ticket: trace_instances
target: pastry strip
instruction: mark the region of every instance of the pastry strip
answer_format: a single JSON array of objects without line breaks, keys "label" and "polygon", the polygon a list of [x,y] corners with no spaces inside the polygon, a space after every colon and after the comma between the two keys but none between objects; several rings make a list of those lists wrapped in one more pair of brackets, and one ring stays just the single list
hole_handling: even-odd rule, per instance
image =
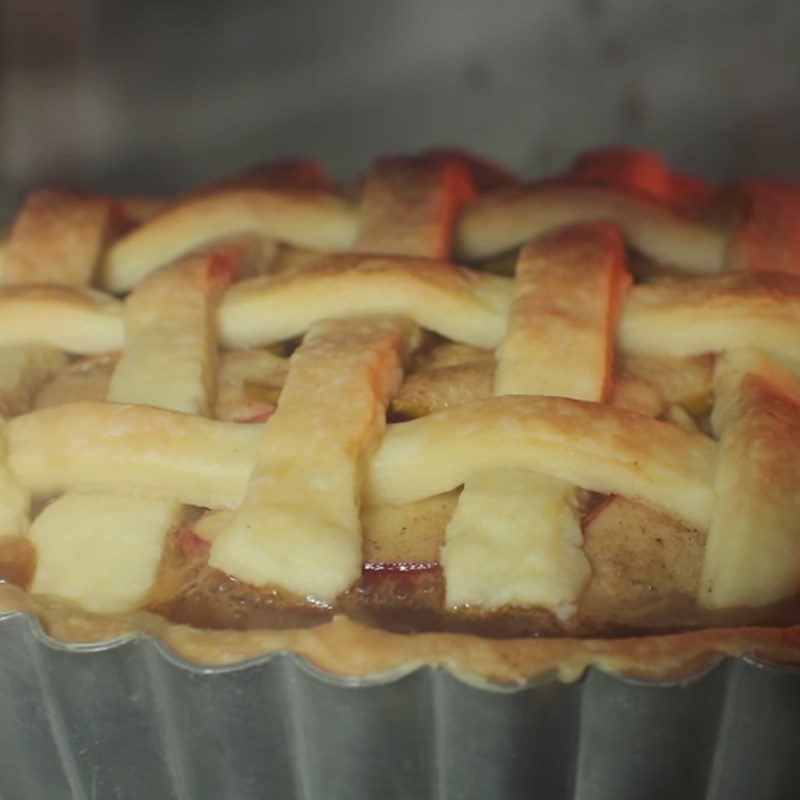
[{"label": "pastry strip", "polygon": [[632,281],[624,266],[625,244],[618,231],[609,224],[597,223],[570,227],[544,236],[524,248],[518,262],[507,332],[500,347],[495,382],[495,394],[531,394],[559,396],[601,402],[609,395],[613,352],[613,337],[624,295]]},{"label": "pastry strip", "polygon": [[[460,258],[479,259],[501,254],[540,234],[567,224],[608,219],[621,227],[632,246],[658,261],[681,264],[687,271],[703,275],[721,271],[726,241],[723,231],[681,215],[660,204],[610,190],[591,187],[552,185],[494,190],[466,207],[457,224],[456,251]],[[101,284],[113,291],[128,290],[150,271],[199,246],[235,235],[247,234],[313,249],[340,251],[351,247],[360,226],[356,211],[344,201],[324,192],[236,188],[192,196],[165,210],[112,246],[101,271]]]},{"label": "pastry strip", "polygon": [[17,417],[8,422],[9,464],[22,483],[39,498],[51,497],[65,491],[129,492],[151,496],[179,499],[183,503],[212,508],[235,508],[241,503],[250,473],[255,463],[260,432],[259,426],[217,421],[149,406],[84,401],[49,407]]},{"label": "pastry strip", "polygon": [[297,594],[330,601],[356,581],[361,572],[362,548],[359,512],[364,470],[384,430],[386,405],[401,380],[401,364],[414,335],[414,326],[401,319],[368,318],[316,323],[291,359],[289,373],[275,414],[265,424],[255,467],[249,480],[246,497],[227,529],[214,540],[208,563],[254,585],[280,585]]},{"label": "pastry strip", "polygon": [[630,292],[622,312],[616,338],[619,351],[635,355],[662,355],[679,357],[742,348],[754,348],[800,363],[800,281],[794,276],[775,273],[741,272],[690,281],[673,280],[651,285],[636,286]]},{"label": "pastry strip", "polygon": [[100,283],[112,292],[128,291],[151,271],[199,247],[234,236],[246,234],[319,250],[341,250],[350,247],[356,233],[356,217],[351,205],[331,194],[305,190],[278,190],[241,188],[202,193],[165,210],[143,225],[117,241],[110,249],[100,272]]},{"label": "pastry strip", "polygon": [[578,181],[630,192],[643,193],[655,198],[668,199],[670,192],[670,177],[668,169],[660,157],[648,151],[631,148],[594,149],[582,154],[574,161],[570,177]]},{"label": "pastry strip", "polygon": [[216,303],[237,269],[239,254],[237,248],[229,247],[209,254],[191,257],[147,277],[128,298],[125,304],[125,348],[112,377],[107,398],[109,402],[145,404],[208,417],[213,398],[217,371],[217,349],[215,321]]},{"label": "pastry strip", "polygon": [[33,283],[78,286],[90,285],[110,233],[112,218],[112,202],[107,198],[76,195],[65,191],[47,189],[34,192],[28,195],[14,223],[3,260],[2,284],[24,284]]},{"label": "pastry strip", "polygon": [[473,196],[469,174],[466,168],[455,159],[427,160],[423,159],[386,159],[374,165],[367,176],[361,197],[360,231],[353,248],[356,252],[368,254],[387,254],[426,257],[443,260],[450,256],[452,225],[459,206]]},{"label": "pastry strip", "polygon": [[24,534],[28,530],[29,520],[30,496],[9,468],[7,461],[6,418],[28,410],[35,391],[66,362],[65,353],[49,347],[19,345],[0,348],[0,536]]},{"label": "pastry strip", "polygon": [[758,351],[734,351],[719,358],[715,372],[715,403],[712,419],[715,434],[720,437],[718,465],[715,480],[716,500],[708,536],[698,603],[709,608],[768,605],[795,594],[800,588],[800,386],[793,377]]},{"label": "pastry strip", "polygon": [[[130,496],[124,484],[118,487],[119,494],[87,493],[67,493],[49,504],[32,524],[30,534],[37,548],[37,564],[31,590],[66,597],[95,612],[121,612],[139,606],[154,582],[165,535],[183,519],[182,503],[174,498]],[[213,327],[213,305],[235,269],[235,252],[192,257],[148,276],[129,297],[125,307],[126,346],[112,378],[107,400],[153,405],[195,415],[209,413],[216,358],[216,337]]]},{"label": "pastry strip", "polygon": [[45,345],[73,353],[87,355],[99,354],[121,349],[124,342],[122,304],[111,296],[94,290],[51,286],[27,286],[7,287],[0,290],[0,338],[5,346],[30,345]]},{"label": "pastry strip", "polygon": [[648,501],[696,526],[708,527],[713,496],[712,482],[716,460],[716,443],[709,437],[623,409],[557,397],[507,396],[476,401],[411,421],[389,425],[367,473],[364,493],[369,502],[401,504],[457,488],[475,471],[509,468],[530,470],[566,480],[579,487],[603,493],[623,495]]},{"label": "pastry strip", "polygon": [[[5,249],[0,277],[5,285],[44,283],[53,285],[49,290],[33,286],[26,289],[26,296],[57,296],[62,290],[55,287],[86,285],[91,280],[111,225],[111,202],[101,197],[85,197],[54,190],[41,190],[28,196],[16,220]],[[9,336],[0,350],[0,412],[5,418],[29,410],[34,392],[68,360],[58,340],[51,347],[35,342],[15,344]],[[30,498],[6,464],[5,420],[3,421],[0,445],[2,458],[0,469],[0,535],[24,533],[28,530]],[[28,320],[24,315],[16,320],[20,331],[28,332]],[[6,289],[6,296],[14,297],[21,289]]]},{"label": "pastry strip", "polygon": [[[102,303],[100,294],[80,294],[84,290],[58,288],[87,286],[91,281],[111,226],[112,203],[105,198],[84,196],[53,190],[40,190],[28,196],[16,220],[7,244],[1,275],[3,284],[15,287],[5,289],[1,295],[11,302],[9,327],[18,327],[17,336],[29,337],[31,320],[48,321],[53,331],[51,346],[44,346],[34,338],[16,345],[13,336],[5,336],[0,351],[0,410],[6,417],[27,411],[35,390],[67,362],[62,343],[64,331],[55,329],[57,325],[71,322],[52,308],[42,308],[47,314],[36,314],[32,308],[14,307],[13,298],[42,299],[62,299],[68,317],[71,298],[89,297]],[[32,285],[36,283],[50,284],[46,288]]]},{"label": "pastry strip", "polygon": [[[609,390],[613,340],[611,334],[617,320],[621,296],[631,281],[624,267],[624,243],[618,231],[610,225],[600,223],[569,227],[541,237],[522,250],[517,266],[508,330],[499,354],[494,393],[552,395],[602,401]],[[442,555],[449,606],[476,605],[493,610],[508,605],[545,607],[564,617],[575,611],[577,599],[591,571],[581,548],[582,538],[576,492],[571,483],[533,472],[505,469],[468,476],[447,533]]]},{"label": "pastry strip", "polygon": [[800,189],[796,186],[772,184],[764,182],[753,182],[742,187],[742,197],[733,231],[727,260],[731,269],[782,272],[800,275]]},{"label": "pastry strip", "polygon": [[[314,322],[326,318],[362,314],[401,314],[450,339],[484,347],[495,347],[503,340],[513,284],[508,278],[471,271],[438,261],[335,256],[313,271],[287,276],[263,276],[239,282],[222,298],[218,312],[219,343],[227,347],[257,346],[282,341],[304,332]],[[627,295],[617,331],[617,349],[626,354],[682,357],[749,346],[800,362],[800,278],[791,275],[752,272],[634,286]],[[0,337],[7,345],[49,344],[73,353],[90,355],[123,348],[122,305],[110,295],[85,289],[44,286],[25,286],[0,289]]]},{"label": "pastry strip", "polygon": [[700,275],[719,273],[723,267],[726,239],[723,231],[676,213],[660,203],[602,188],[553,184],[498,191],[482,196],[465,208],[457,229],[456,256],[469,260],[480,260],[512,249],[542,233],[568,224],[606,220],[614,223],[622,230],[629,245],[658,262],[680,264],[683,271]]},{"label": "pastry strip", "polygon": [[496,276],[478,273],[443,262],[376,257],[368,258],[343,256],[331,258],[317,269],[286,278],[266,276],[241,282],[228,292],[219,310],[219,326],[223,345],[253,345],[283,340],[303,333],[313,322],[330,318],[342,319],[365,314],[405,315],[421,326],[455,340],[479,346],[494,346],[501,340],[510,301],[510,282]]},{"label": "pastry strip", "polygon": [[[367,469],[364,488],[366,502],[404,504],[455,489],[471,474],[482,469],[515,468],[541,472],[596,492],[621,494],[648,501],[700,527],[707,527],[711,519],[716,443],[707,436],[622,409],[561,398],[512,396],[476,401],[412,421],[390,424]],[[259,427],[204,419],[153,407],[90,402],[80,402],[38,410],[8,421],[9,465],[22,484],[40,498],[71,490],[129,491],[179,499],[184,503],[211,508],[238,508],[258,454]]]}]

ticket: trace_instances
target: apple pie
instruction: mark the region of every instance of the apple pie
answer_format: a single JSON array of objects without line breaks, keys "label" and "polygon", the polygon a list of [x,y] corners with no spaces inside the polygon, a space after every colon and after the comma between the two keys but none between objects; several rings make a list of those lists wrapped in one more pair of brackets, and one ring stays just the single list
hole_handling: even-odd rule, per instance
[{"label": "apple pie", "polygon": [[718,188],[671,171],[651,153],[606,149],[585,154],[563,175],[528,183],[493,163],[453,150],[379,160],[353,184],[335,184],[312,162],[269,164],[174,199],[96,196],[46,188],[28,194],[0,246],[0,611],[33,611],[52,635],[68,641],[94,641],[136,631],[152,633],[196,661],[228,662],[277,649],[294,650],[335,673],[359,675],[434,662],[499,680],[520,680],[549,669],[574,670],[593,663],[653,672],[683,668],[711,652],[756,652],[777,660],[798,660],[800,647],[800,196],[793,185],[754,182]]}]

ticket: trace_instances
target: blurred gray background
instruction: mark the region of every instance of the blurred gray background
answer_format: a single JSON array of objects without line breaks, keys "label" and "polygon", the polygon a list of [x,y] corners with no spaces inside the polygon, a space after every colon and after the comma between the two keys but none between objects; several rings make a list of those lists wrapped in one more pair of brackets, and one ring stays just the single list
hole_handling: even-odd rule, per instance
[{"label": "blurred gray background", "polygon": [[455,144],[480,151],[529,174],[562,168],[576,152],[597,144],[626,143],[657,149],[675,166],[710,178],[723,179],[756,173],[800,175],[800,2],[793,0],[410,0],[403,2],[345,0],[192,2],[57,0],[0,0],[0,207],[8,208],[28,185],[58,181],[116,191],[163,192],[191,185],[269,156],[306,155],[321,159],[338,178],[354,174],[377,153]]}]

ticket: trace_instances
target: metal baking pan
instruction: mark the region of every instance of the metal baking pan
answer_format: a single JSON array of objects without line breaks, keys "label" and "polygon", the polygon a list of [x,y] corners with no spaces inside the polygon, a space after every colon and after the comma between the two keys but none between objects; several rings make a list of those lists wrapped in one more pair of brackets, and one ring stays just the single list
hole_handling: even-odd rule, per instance
[{"label": "metal baking pan", "polygon": [[725,658],[677,682],[646,682],[590,670],[572,685],[546,679],[521,688],[471,686],[442,669],[423,668],[400,677],[350,680],[330,676],[289,653],[267,656],[231,667],[205,667],[187,662],[150,637],[134,637],[90,645],[66,645],[49,638],[31,615],[16,613],[0,616],[0,796],[3,800],[166,799],[193,800],[269,798],[280,800],[442,799],[635,800],[646,798],[737,800],[800,798],[800,671],[773,667],[746,659]]}]

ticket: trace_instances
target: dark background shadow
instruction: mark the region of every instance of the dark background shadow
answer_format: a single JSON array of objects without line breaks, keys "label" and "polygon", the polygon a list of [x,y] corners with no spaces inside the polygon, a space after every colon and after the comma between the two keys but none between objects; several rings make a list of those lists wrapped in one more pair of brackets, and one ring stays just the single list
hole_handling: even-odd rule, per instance
[{"label": "dark background shadow", "polygon": [[267,157],[301,155],[318,158],[337,176],[351,176],[377,154],[452,143],[487,154],[528,175],[561,169],[578,150],[615,141],[659,150],[674,166],[714,179],[800,173],[800,4],[793,0],[537,0],[406,0],[401,2],[350,0],[200,2],[53,0],[1,0],[0,156],[3,205],[7,208],[27,185],[58,181],[119,191],[173,191]]}]

